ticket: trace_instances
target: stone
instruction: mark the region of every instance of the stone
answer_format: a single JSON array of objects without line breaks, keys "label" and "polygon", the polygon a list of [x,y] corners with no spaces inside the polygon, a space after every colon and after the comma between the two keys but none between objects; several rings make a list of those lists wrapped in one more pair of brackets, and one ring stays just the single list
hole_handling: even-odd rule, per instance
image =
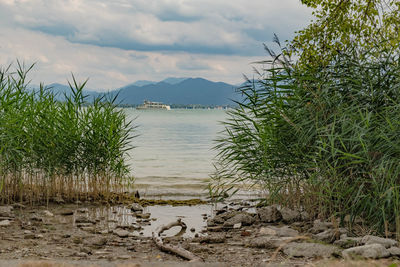
[{"label": "stone", "polygon": [[106,238],[99,236],[101,237],[96,237],[89,239],[88,239],[83,242],[84,244],[89,246],[96,247],[98,248],[106,245],[108,240]]},{"label": "stone", "polygon": [[398,242],[392,239],[379,237],[377,236],[367,235],[362,238],[361,243],[366,245],[373,244],[380,244],[387,248],[398,245]]},{"label": "stone", "polygon": [[130,207],[130,209],[134,212],[142,212],[143,210],[143,208],[140,204],[136,203],[132,203]]},{"label": "stone", "polygon": [[347,249],[342,252],[342,256],[346,259],[350,259],[354,256],[360,256],[365,258],[374,259],[385,258],[391,256],[390,252],[386,249],[384,245],[374,243],[376,244],[371,244],[367,245],[359,246]]},{"label": "stone", "polygon": [[149,213],[135,213],[135,215],[137,218],[148,219],[150,218],[151,214]]},{"label": "stone", "polygon": [[314,239],[329,243],[333,243],[335,241],[339,239],[342,234],[347,234],[347,229],[343,228],[339,228],[337,229],[329,229],[317,234],[313,236]]},{"label": "stone", "polygon": [[44,209],[43,214],[48,217],[53,217],[54,215],[54,214],[47,210],[45,210]]},{"label": "stone", "polygon": [[238,223],[233,225],[233,229],[240,229],[242,227],[242,223]]},{"label": "stone", "polygon": [[302,221],[309,221],[311,218],[308,212],[307,211],[304,211],[300,212],[300,217]]},{"label": "stone", "polygon": [[302,220],[301,219],[301,215],[299,211],[293,210],[285,207],[280,210],[280,211],[282,218],[283,221],[287,223],[291,223]]},{"label": "stone", "polygon": [[248,246],[251,247],[260,248],[273,249],[277,248],[286,242],[290,242],[287,240],[291,240],[291,238],[289,237],[285,237],[267,236],[262,236],[254,238],[253,238],[249,241]]},{"label": "stone", "polygon": [[201,237],[199,240],[200,243],[207,243],[211,244],[218,243],[224,243],[226,240],[226,235],[224,234],[212,234],[214,235],[204,236],[206,237]]},{"label": "stone", "polygon": [[9,220],[3,220],[1,221],[0,222],[0,226],[7,226],[11,225],[11,221]]},{"label": "stone", "polygon": [[288,226],[278,227],[270,226],[268,227],[264,227],[260,228],[260,232],[259,230],[260,235],[266,235],[282,237],[294,237],[299,235],[299,233],[298,231],[293,229]]},{"label": "stone", "polygon": [[225,221],[223,225],[226,227],[230,227],[236,224],[242,223],[241,224],[241,225],[246,226],[251,225],[255,222],[255,218],[251,215],[247,213],[240,213],[238,214],[237,214],[231,218]]},{"label": "stone", "polygon": [[95,220],[93,220],[85,216],[79,216],[75,218],[75,223],[83,224],[85,223],[94,224],[96,223]]},{"label": "stone", "polygon": [[339,255],[340,251],[337,247],[331,245],[327,245],[316,243],[290,243],[283,248],[283,252],[287,255],[291,257],[299,257],[312,258],[316,257],[321,258],[327,258],[335,255]]},{"label": "stone", "polygon": [[238,214],[239,213],[235,211],[233,212],[226,212],[222,214],[217,215],[212,218],[209,218],[207,221],[207,226],[216,226],[216,225],[225,223],[225,221],[226,221]]},{"label": "stone", "polygon": [[0,206],[0,217],[14,217],[13,210],[13,206],[7,205],[9,206]]},{"label": "stone", "polygon": [[261,222],[265,222],[268,223],[272,222],[276,222],[282,219],[282,215],[281,214],[278,210],[276,206],[268,206],[266,207],[260,208],[257,210],[257,214],[260,219]]},{"label": "stone", "polygon": [[118,236],[122,238],[128,237],[130,233],[129,231],[121,229],[116,229],[112,231],[114,232],[113,233]]},{"label": "stone", "polygon": [[347,237],[347,235],[342,235],[340,239],[335,241],[333,244],[337,246],[339,246],[345,249],[357,246],[361,244],[361,237]]},{"label": "stone", "polygon": [[389,247],[391,248],[387,249],[391,255],[392,256],[398,256],[396,257],[400,256],[400,248],[398,247]]},{"label": "stone", "polygon": [[72,210],[64,210],[60,212],[60,215],[65,216],[69,216],[74,214],[74,211]]},{"label": "stone", "polygon": [[320,220],[315,220],[313,224],[313,227],[310,229],[311,233],[316,234],[317,234],[321,232],[325,231],[333,227],[333,224],[330,222],[323,222]]}]

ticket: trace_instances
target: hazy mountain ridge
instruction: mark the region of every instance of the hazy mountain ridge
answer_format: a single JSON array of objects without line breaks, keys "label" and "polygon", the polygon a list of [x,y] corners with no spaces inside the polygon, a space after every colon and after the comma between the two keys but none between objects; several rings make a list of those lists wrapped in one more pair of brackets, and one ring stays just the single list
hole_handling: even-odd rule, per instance
[{"label": "hazy mountain ridge", "polygon": [[[233,104],[232,100],[239,100],[240,96],[236,91],[236,86],[221,82],[214,82],[201,78],[168,78],[159,82],[143,81],[139,81],[109,92],[107,93],[113,95],[118,94],[117,102],[121,104],[132,105],[142,104],[144,100],[162,102],[167,104],[190,105],[226,105]],[[61,84],[55,83],[46,87],[56,93],[57,97],[61,101],[65,99],[65,94],[69,95],[71,92],[69,86]],[[104,95],[104,92],[98,92],[91,90],[85,90],[83,94],[88,95],[89,99],[100,95]],[[140,86],[136,84],[144,84]]]}]

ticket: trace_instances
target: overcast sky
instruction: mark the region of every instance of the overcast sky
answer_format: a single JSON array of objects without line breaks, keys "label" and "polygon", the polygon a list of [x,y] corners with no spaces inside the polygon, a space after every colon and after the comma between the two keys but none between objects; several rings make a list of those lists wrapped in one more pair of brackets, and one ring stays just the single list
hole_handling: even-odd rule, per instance
[{"label": "overcast sky", "polygon": [[65,83],[72,73],[81,81],[89,77],[88,88],[103,90],[114,89],[139,80],[147,80],[158,81],[168,77],[201,77],[215,81],[222,81],[234,84],[242,82],[242,74],[252,75],[251,62],[262,60],[266,57],[262,44],[271,42],[275,32],[282,41],[293,37],[295,31],[301,29],[308,24],[311,18],[311,11],[300,4],[300,0],[111,0],[0,0],[0,65],[4,67],[18,59],[28,64],[36,62],[36,67],[30,75],[33,83],[43,82],[49,84],[54,82]]}]

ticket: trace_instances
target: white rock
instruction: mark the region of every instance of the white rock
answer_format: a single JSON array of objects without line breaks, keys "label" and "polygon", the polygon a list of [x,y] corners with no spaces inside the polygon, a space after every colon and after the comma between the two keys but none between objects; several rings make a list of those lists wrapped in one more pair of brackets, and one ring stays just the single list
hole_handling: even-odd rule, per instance
[{"label": "white rock", "polygon": [[373,244],[380,244],[387,248],[398,245],[398,242],[395,240],[387,238],[378,237],[378,236],[367,235],[362,238],[361,243],[366,245]]},{"label": "white rock", "polygon": [[365,258],[367,258],[376,259],[389,257],[391,255],[389,251],[381,244],[369,244],[371,245],[367,245],[355,247],[347,249],[342,252],[342,256],[347,259],[352,258],[353,255],[361,256]]},{"label": "white rock", "polygon": [[11,224],[10,220],[4,220],[0,221],[0,226],[9,226]]},{"label": "white rock", "polygon": [[390,247],[388,250],[392,256],[400,256],[400,248],[398,247]]},{"label": "white rock", "polygon": [[43,214],[48,217],[53,217],[54,215],[54,214],[47,210],[45,210],[44,209]]},{"label": "white rock", "polygon": [[283,252],[287,255],[291,257],[302,257],[309,258],[318,257],[327,258],[340,253],[340,251],[337,247],[329,245],[327,245],[316,243],[290,243],[284,247]]},{"label": "white rock", "polygon": [[242,225],[241,223],[237,223],[233,225],[233,229],[240,229]]}]

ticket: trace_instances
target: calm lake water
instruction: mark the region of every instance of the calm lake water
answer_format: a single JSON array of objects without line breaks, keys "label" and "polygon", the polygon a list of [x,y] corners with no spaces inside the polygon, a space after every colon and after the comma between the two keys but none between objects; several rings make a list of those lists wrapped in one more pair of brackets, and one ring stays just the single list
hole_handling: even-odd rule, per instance
[{"label": "calm lake water", "polygon": [[130,119],[136,118],[133,124],[137,126],[136,133],[140,135],[133,140],[133,144],[136,148],[132,152],[132,158],[128,161],[132,169],[132,173],[136,179],[135,184],[141,194],[145,196],[183,198],[204,196],[208,193],[205,190],[210,175],[214,169],[212,162],[217,152],[212,149],[214,141],[223,127],[220,122],[224,120],[227,116],[224,110],[197,110],[175,109],[169,111],[165,110],[144,110],[126,109],[126,113]]}]

